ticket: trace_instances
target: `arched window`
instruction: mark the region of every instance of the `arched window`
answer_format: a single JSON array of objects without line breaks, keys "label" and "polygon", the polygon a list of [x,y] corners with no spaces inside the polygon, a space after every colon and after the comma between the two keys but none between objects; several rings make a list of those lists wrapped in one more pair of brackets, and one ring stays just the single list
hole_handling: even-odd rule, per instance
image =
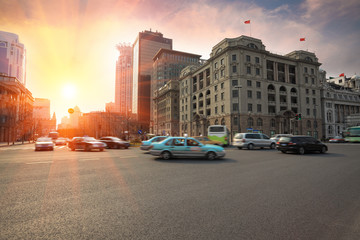
[{"label": "arched window", "polygon": [[275,91],[275,88],[271,83],[268,87],[268,92],[270,90],[271,91]]},{"label": "arched window", "polygon": [[294,88],[292,88],[291,91],[291,93],[296,94],[297,92],[298,91]]},{"label": "arched window", "polygon": [[308,57],[306,57],[305,60],[311,62],[313,62],[312,58]]},{"label": "arched window", "polygon": [[274,128],[276,127],[276,123],[275,119],[271,119],[270,122],[271,127]]},{"label": "arched window", "polygon": [[195,94],[193,97],[193,100],[196,100],[197,99]]},{"label": "arched window", "polygon": [[281,86],[279,90],[282,92],[286,92],[286,88],[283,86]]},{"label": "arched window", "polygon": [[258,127],[262,127],[263,125],[263,120],[260,118],[258,118],[257,121],[257,125]]},{"label": "arched window", "polygon": [[221,125],[225,125],[225,119],[223,117],[221,120]]},{"label": "arched window", "polygon": [[210,90],[207,90],[206,92],[206,96],[210,95]]},{"label": "arched window", "polygon": [[199,96],[199,98],[202,98],[203,97],[203,93],[200,93]]},{"label": "arched window", "polygon": [[306,124],[307,128],[311,128],[311,121],[309,119],[307,122],[307,126]]},{"label": "arched window", "polygon": [[250,117],[248,119],[248,127],[252,127],[253,125],[253,119],[254,118]]},{"label": "arched window", "polygon": [[249,43],[247,46],[247,47],[255,49],[258,49],[257,45],[256,45],[253,43]]}]

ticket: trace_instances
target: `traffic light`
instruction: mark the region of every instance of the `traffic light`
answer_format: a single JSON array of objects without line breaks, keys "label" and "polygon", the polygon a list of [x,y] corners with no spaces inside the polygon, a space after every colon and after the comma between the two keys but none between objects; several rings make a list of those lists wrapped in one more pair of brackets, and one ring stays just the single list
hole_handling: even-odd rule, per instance
[{"label": "traffic light", "polygon": [[298,120],[301,120],[302,117],[300,112],[298,115]]},{"label": "traffic light", "polygon": [[295,116],[295,120],[299,120],[299,114],[296,114]]}]

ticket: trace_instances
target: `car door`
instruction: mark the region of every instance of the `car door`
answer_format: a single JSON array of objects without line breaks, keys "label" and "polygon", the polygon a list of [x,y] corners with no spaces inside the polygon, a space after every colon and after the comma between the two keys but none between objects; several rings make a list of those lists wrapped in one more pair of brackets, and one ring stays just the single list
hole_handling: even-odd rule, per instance
[{"label": "car door", "polygon": [[187,139],[186,142],[186,152],[184,154],[185,156],[194,157],[199,157],[204,156],[206,155],[206,151],[202,149],[199,142],[193,139]]}]

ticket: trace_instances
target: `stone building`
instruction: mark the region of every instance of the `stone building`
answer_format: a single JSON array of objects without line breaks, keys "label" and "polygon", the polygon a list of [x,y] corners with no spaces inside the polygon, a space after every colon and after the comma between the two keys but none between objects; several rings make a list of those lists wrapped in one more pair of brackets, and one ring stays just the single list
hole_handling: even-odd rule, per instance
[{"label": "stone building", "polygon": [[30,91],[15,77],[9,77],[4,75],[0,75],[0,142],[6,142],[10,144],[16,141],[24,141],[33,139],[33,111],[34,99]]},{"label": "stone building", "polygon": [[343,132],[345,132],[346,128],[353,126],[360,125],[360,92],[359,88],[360,84],[360,76],[355,75],[350,78],[343,77],[328,79],[323,85],[322,96],[323,114],[323,139],[328,139],[337,136],[341,136]]},{"label": "stone building", "polygon": [[[264,45],[260,39],[244,36],[234,38],[226,38],[213,47],[210,57],[206,63],[190,71],[186,68],[182,73],[180,79],[180,134],[199,135],[207,135],[207,126],[220,124],[227,126],[232,135],[237,132],[255,131],[262,132],[271,136],[277,133],[288,133],[312,135],[317,138],[322,135],[320,125],[322,121],[320,98],[321,80],[320,82],[319,68],[320,64],[315,54],[307,51],[294,51],[285,55],[274,54],[266,50]],[[296,114],[301,114],[301,120],[295,120]]]}]

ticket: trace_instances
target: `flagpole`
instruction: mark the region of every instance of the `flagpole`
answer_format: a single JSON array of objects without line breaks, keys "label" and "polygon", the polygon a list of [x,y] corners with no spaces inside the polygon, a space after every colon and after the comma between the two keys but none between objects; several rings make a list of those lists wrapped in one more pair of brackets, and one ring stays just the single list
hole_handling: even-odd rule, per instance
[{"label": "flagpole", "polygon": [[249,25],[250,25],[250,37],[252,37],[251,30],[251,21]]}]

